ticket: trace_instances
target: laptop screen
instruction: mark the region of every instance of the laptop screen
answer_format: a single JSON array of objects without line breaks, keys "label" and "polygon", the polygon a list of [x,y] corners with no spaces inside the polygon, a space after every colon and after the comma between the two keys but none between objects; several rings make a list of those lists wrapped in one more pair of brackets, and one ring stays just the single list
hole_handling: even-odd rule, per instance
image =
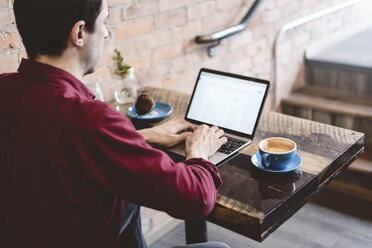
[{"label": "laptop screen", "polygon": [[268,81],[231,74],[214,71],[207,69],[202,69],[199,74],[189,106],[186,116],[186,120],[191,120],[212,125],[216,125],[224,129],[246,135],[253,136],[267,93],[269,85]]}]

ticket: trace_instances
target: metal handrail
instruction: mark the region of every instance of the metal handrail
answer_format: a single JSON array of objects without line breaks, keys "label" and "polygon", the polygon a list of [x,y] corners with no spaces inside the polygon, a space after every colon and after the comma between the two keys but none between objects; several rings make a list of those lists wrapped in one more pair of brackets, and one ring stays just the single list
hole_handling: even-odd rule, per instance
[{"label": "metal handrail", "polygon": [[342,9],[362,1],[364,0],[350,0],[345,2],[344,2],[322,10],[312,14],[293,21],[282,26],[278,32],[275,39],[273,49],[273,58],[272,62],[273,74],[273,84],[272,88],[273,98],[273,110],[275,111],[277,107],[277,80],[278,77],[277,72],[277,59],[278,43],[283,34],[292,29],[302,25],[319,18],[335,12]]},{"label": "metal handrail", "polygon": [[214,33],[209,35],[205,35],[197,36],[195,39],[195,43],[200,44],[211,44],[208,48],[208,55],[212,58],[215,54],[215,48],[220,44],[221,40],[233,35],[239,33],[244,30],[247,26],[251,18],[257,9],[262,0],[256,0],[246,14],[239,24]]}]

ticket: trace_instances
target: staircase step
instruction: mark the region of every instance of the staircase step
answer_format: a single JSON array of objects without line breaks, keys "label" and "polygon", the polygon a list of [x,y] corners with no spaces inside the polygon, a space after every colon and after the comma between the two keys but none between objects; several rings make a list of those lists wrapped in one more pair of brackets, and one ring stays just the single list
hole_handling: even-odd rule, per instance
[{"label": "staircase step", "polygon": [[349,38],[339,42],[329,47],[322,50],[311,56],[312,59],[318,61],[354,67],[362,69],[365,68],[365,69],[372,68],[372,27]]},{"label": "staircase step", "polygon": [[345,195],[356,197],[367,201],[372,202],[372,161],[362,160],[364,159],[358,159],[345,170],[336,177],[328,187],[330,189]]},{"label": "staircase step", "polygon": [[310,96],[314,96],[330,100],[342,101],[344,103],[350,103],[354,104],[370,106],[372,107],[372,97],[370,96],[360,96],[353,94],[355,93],[339,91],[334,89],[324,88],[316,86],[310,85],[306,85],[295,92],[305,94]]},{"label": "staircase step", "polygon": [[350,165],[347,170],[340,174],[336,179],[345,183],[354,185],[354,186],[370,190],[372,191],[372,161],[370,161],[363,159],[359,158]]},{"label": "staircase step", "polygon": [[372,94],[372,28],[365,31],[338,43],[314,54],[308,55],[305,62],[306,66],[306,80],[307,84],[325,88],[336,89],[340,91],[352,93],[363,96],[367,96]]},{"label": "staircase step", "polygon": [[[311,109],[328,113],[331,115],[332,114],[346,115],[352,117],[356,117],[371,120],[372,122],[372,106],[349,103],[341,100],[337,100],[327,99],[320,96],[316,96],[312,95],[311,96],[312,92],[305,92],[302,89],[301,92],[297,92],[293,93],[288,97],[283,99],[282,102],[283,108],[289,106],[293,106],[302,107],[305,109]],[[308,117],[308,113],[304,113],[303,119],[304,118]],[[331,123],[326,121],[326,123],[331,124]]]},{"label": "staircase step", "polygon": [[[370,161],[362,159],[359,158],[351,164],[348,168],[356,172],[358,172],[372,176],[372,161]],[[371,190],[372,188],[372,180],[368,182],[370,183],[371,186]]]},{"label": "staircase step", "polygon": [[361,105],[353,103],[348,103],[344,101],[327,99],[319,96],[312,96],[312,92],[306,91],[308,92],[296,92],[287,97],[282,100],[282,111],[283,113],[328,124],[362,132],[366,134],[365,141],[365,152],[363,156],[364,158],[372,160],[372,106],[366,105]]},{"label": "staircase step", "polygon": [[306,62],[306,84],[320,87],[324,88],[333,89],[337,90],[341,92],[347,92],[362,96],[367,96],[372,94],[372,69],[367,69],[364,71],[359,70],[359,72],[356,68],[349,66],[336,66],[336,64],[332,64],[324,62],[312,61],[307,58]]}]

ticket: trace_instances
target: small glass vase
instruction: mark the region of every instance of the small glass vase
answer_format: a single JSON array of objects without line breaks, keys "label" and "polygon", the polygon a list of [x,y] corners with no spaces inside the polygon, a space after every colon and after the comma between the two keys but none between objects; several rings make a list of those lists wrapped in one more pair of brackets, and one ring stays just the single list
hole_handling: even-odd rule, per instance
[{"label": "small glass vase", "polygon": [[101,86],[101,84],[98,80],[93,84],[91,84],[87,85],[88,89],[95,95],[95,100],[98,100],[104,102],[104,98]]},{"label": "small glass vase", "polygon": [[119,75],[116,76],[114,81],[115,89],[114,94],[116,102],[118,105],[130,103],[134,103],[136,101],[137,93],[138,86],[136,77],[133,68],[130,68],[127,73],[123,76]]}]

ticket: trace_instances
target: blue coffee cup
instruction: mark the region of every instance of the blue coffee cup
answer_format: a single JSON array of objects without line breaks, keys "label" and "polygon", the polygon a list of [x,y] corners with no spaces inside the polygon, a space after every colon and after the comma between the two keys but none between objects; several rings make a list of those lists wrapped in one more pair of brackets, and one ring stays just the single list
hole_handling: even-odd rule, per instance
[{"label": "blue coffee cup", "polygon": [[297,146],[295,142],[287,138],[277,137],[272,137],[262,140],[259,144],[259,152],[261,156],[261,162],[263,167],[274,170],[280,170],[285,168],[293,159],[295,157]]}]

